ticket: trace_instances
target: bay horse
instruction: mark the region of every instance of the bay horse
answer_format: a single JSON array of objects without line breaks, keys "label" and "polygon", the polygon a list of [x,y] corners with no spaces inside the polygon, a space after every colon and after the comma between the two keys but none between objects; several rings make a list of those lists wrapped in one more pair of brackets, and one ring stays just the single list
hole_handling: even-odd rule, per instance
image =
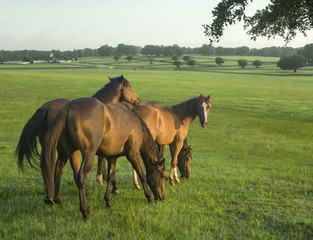
[{"label": "bay horse", "polygon": [[[24,167],[22,162],[26,158],[31,167],[36,168],[35,165],[38,164],[35,160],[40,159],[40,154],[37,147],[37,136],[41,145],[44,139],[45,134],[55,118],[58,111],[66,105],[71,100],[62,98],[63,99],[55,99],[44,104],[36,111],[23,128],[15,153],[18,160],[18,168],[23,171]],[[119,101],[124,101],[135,104],[140,102],[139,96],[131,86],[127,79],[122,75],[119,77],[109,78],[110,81],[101,89],[96,92],[92,97],[97,99],[104,103],[108,104],[115,103]],[[58,154],[57,165],[56,167],[60,169],[59,174],[55,176],[56,187],[60,188],[60,181],[63,171],[63,169],[69,157],[66,153],[61,143],[57,147]],[[75,175],[78,171],[80,166],[79,156],[75,154],[71,156],[71,164],[73,169],[75,180],[77,179]],[[60,196],[55,196],[55,201],[61,204]],[[45,203],[52,203],[51,199],[46,199]],[[100,155],[98,159],[102,159]],[[53,173],[54,169],[52,169]]]},{"label": "bay horse", "polygon": [[[190,178],[191,168],[192,153],[191,150],[192,150],[191,146],[188,146],[187,137],[184,141],[183,147],[179,153],[178,158],[178,168],[180,172],[181,177]],[[105,158],[101,158],[101,161],[99,158],[97,169],[97,175],[96,179],[98,183],[102,184],[102,179],[106,179],[106,175]],[[138,180],[136,176],[136,173],[133,169],[133,176],[134,184],[137,189],[140,189],[140,184],[139,186]],[[145,104],[147,104],[154,107],[158,109],[163,107],[160,103],[156,102],[149,102]],[[164,145],[158,145],[157,143],[158,148],[161,158],[165,157],[164,156]]]},{"label": "bay horse", "polygon": [[[68,103],[60,110],[54,122],[47,132],[43,145],[42,156],[42,166],[44,179],[48,178],[45,186],[48,198],[52,197],[53,185],[49,178],[50,169],[54,167],[55,154],[58,142],[60,140],[67,154],[70,156],[79,150],[82,155],[82,163],[77,176],[77,185],[79,190],[80,206],[80,210],[84,218],[88,218],[90,210],[86,197],[86,189],[87,177],[93,166],[95,154],[105,156],[108,160],[108,170],[107,187],[105,198],[107,207],[111,207],[110,198],[110,188],[113,181],[115,181],[115,169],[116,161],[119,156],[125,155],[136,171],[142,183],[145,194],[149,202],[151,201],[151,195],[148,186],[149,185],[153,193],[156,200],[163,200],[165,195],[165,167],[164,160],[161,159],[149,130],[145,124],[137,114],[124,104],[117,103],[113,104],[103,104],[99,100],[92,98],[79,98]],[[146,169],[146,177],[141,166],[141,160],[141,156]]]},{"label": "bay horse", "polygon": [[199,96],[172,106],[168,106],[157,108],[147,104],[142,104],[135,106],[135,110],[146,124],[150,131],[152,136],[157,144],[161,146],[160,154],[162,154],[164,145],[169,145],[172,159],[169,179],[171,184],[174,185],[174,177],[177,182],[179,182],[176,169],[179,154],[184,144],[185,139],[187,138],[188,128],[190,124],[194,121],[196,117],[199,117],[201,125],[204,129],[207,125],[207,116],[211,107],[210,96],[206,97],[201,95]]}]

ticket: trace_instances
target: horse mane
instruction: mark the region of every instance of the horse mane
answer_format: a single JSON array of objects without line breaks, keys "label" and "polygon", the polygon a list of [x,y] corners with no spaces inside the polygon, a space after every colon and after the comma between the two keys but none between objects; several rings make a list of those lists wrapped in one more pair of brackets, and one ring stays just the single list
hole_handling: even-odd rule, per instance
[{"label": "horse mane", "polygon": [[189,116],[193,118],[195,118],[197,114],[196,111],[195,107],[194,107],[196,102],[198,101],[199,97],[195,97],[177,104],[175,105],[169,106],[169,108],[171,108],[182,120],[185,116],[186,118],[186,112],[188,117]]},{"label": "horse mane", "polygon": [[123,81],[124,80],[124,86],[128,86],[130,85],[128,81],[124,78],[120,77],[115,77],[117,78],[110,79],[110,82],[106,84],[103,88],[97,91],[92,97],[97,99],[104,103],[110,103],[112,99],[116,98],[115,97],[120,95],[119,88],[119,86]]}]

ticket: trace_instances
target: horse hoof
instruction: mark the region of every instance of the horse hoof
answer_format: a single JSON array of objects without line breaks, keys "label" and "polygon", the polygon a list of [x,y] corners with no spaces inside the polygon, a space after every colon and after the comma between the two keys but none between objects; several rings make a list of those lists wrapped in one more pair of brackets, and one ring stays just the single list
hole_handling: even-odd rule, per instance
[{"label": "horse hoof", "polygon": [[180,180],[177,178],[175,179],[177,183],[180,183]]},{"label": "horse hoof", "polygon": [[89,214],[87,213],[83,213],[83,218],[86,220],[90,219],[89,218]]},{"label": "horse hoof", "polygon": [[141,189],[140,185],[138,185],[134,184],[135,188],[139,190]]},{"label": "horse hoof", "polygon": [[112,189],[111,193],[113,194],[117,194],[115,195],[119,194],[119,190],[117,189]]},{"label": "horse hoof", "polygon": [[175,184],[173,180],[171,178],[169,181],[172,186],[176,185]]},{"label": "horse hoof", "polygon": [[106,206],[107,208],[111,208],[112,206],[110,202],[106,202]]},{"label": "horse hoof", "polygon": [[53,199],[51,198],[46,197],[44,200],[44,204],[45,203],[49,205],[53,205]]}]

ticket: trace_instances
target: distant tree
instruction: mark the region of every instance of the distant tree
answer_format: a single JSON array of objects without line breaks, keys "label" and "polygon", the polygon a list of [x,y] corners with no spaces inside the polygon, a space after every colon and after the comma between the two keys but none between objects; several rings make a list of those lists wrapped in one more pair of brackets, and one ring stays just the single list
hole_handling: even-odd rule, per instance
[{"label": "distant tree", "polygon": [[203,55],[214,55],[215,53],[215,48],[209,45],[205,44],[199,49],[199,53]]},{"label": "distant tree", "polygon": [[247,6],[254,0],[246,1],[248,0],[221,0],[212,12],[213,17],[213,21],[211,25],[205,24],[203,26],[205,35],[209,37],[210,42],[219,41],[224,33],[225,26],[234,24],[238,21],[244,21],[244,28],[249,30],[247,32],[254,41],[257,37],[264,36],[269,38],[277,36],[283,37],[286,43],[295,37],[298,31],[306,36],[306,32],[312,29],[313,23],[313,0],[271,0],[269,4],[264,9],[256,11],[252,17],[246,15]]},{"label": "distant tree", "polygon": [[24,56],[23,58],[23,62],[28,62],[33,63],[33,59],[29,56]]},{"label": "distant tree", "polygon": [[257,68],[259,68],[262,64],[263,63],[259,60],[256,60],[252,62],[252,65],[256,67]]},{"label": "distant tree", "polygon": [[113,48],[107,45],[103,45],[105,46],[102,46],[97,50],[101,57],[102,56],[111,56],[113,53]]},{"label": "distant tree", "polygon": [[172,60],[176,61],[177,59],[178,61],[179,57],[175,55],[173,57],[172,55]]},{"label": "distant tree", "polygon": [[236,55],[243,56],[248,56],[250,51],[249,47],[243,46],[244,47],[240,47],[236,48]]},{"label": "distant tree", "polygon": [[119,60],[121,56],[119,54],[115,54],[117,55],[114,55],[114,59],[117,63],[118,61]]},{"label": "distant tree", "polygon": [[177,60],[173,62],[173,66],[174,64],[177,68],[181,68],[180,67],[182,64],[182,62]]},{"label": "distant tree", "polygon": [[153,57],[149,57],[148,59],[151,65],[152,63],[153,65],[154,58]]},{"label": "distant tree", "polygon": [[241,60],[238,60],[238,64],[241,68],[245,68],[248,64],[247,60],[243,59],[239,59]]},{"label": "distant tree", "polygon": [[299,54],[305,57],[308,61],[308,65],[313,66],[313,44],[308,44],[303,47],[305,48],[301,48],[298,52],[298,54]]},{"label": "distant tree", "polygon": [[294,70],[294,72],[297,72],[297,70],[305,66],[306,66],[307,60],[301,55],[292,55],[294,56],[284,57],[283,57],[278,61],[277,66],[283,70]]},{"label": "distant tree", "polygon": [[191,59],[191,57],[187,55],[183,57],[183,60],[187,62]]},{"label": "distant tree", "polygon": [[221,57],[216,57],[215,60],[216,64],[220,65],[221,67],[221,63],[222,65],[224,63],[224,59]]},{"label": "distant tree", "polygon": [[127,59],[130,63],[131,59],[132,61],[134,57],[132,55],[128,55],[126,58],[126,61]]},{"label": "distant tree", "polygon": [[192,59],[191,59],[186,63],[190,66],[193,67],[195,65],[196,61]]}]

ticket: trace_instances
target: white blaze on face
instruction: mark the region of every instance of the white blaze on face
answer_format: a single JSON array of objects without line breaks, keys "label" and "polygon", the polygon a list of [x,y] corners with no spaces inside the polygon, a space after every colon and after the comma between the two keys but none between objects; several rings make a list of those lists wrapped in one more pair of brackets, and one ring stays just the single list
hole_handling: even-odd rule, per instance
[{"label": "white blaze on face", "polygon": [[204,101],[202,105],[203,107],[205,122],[204,120],[205,124],[207,121],[207,117],[206,110],[208,106],[209,105],[205,102]]}]

